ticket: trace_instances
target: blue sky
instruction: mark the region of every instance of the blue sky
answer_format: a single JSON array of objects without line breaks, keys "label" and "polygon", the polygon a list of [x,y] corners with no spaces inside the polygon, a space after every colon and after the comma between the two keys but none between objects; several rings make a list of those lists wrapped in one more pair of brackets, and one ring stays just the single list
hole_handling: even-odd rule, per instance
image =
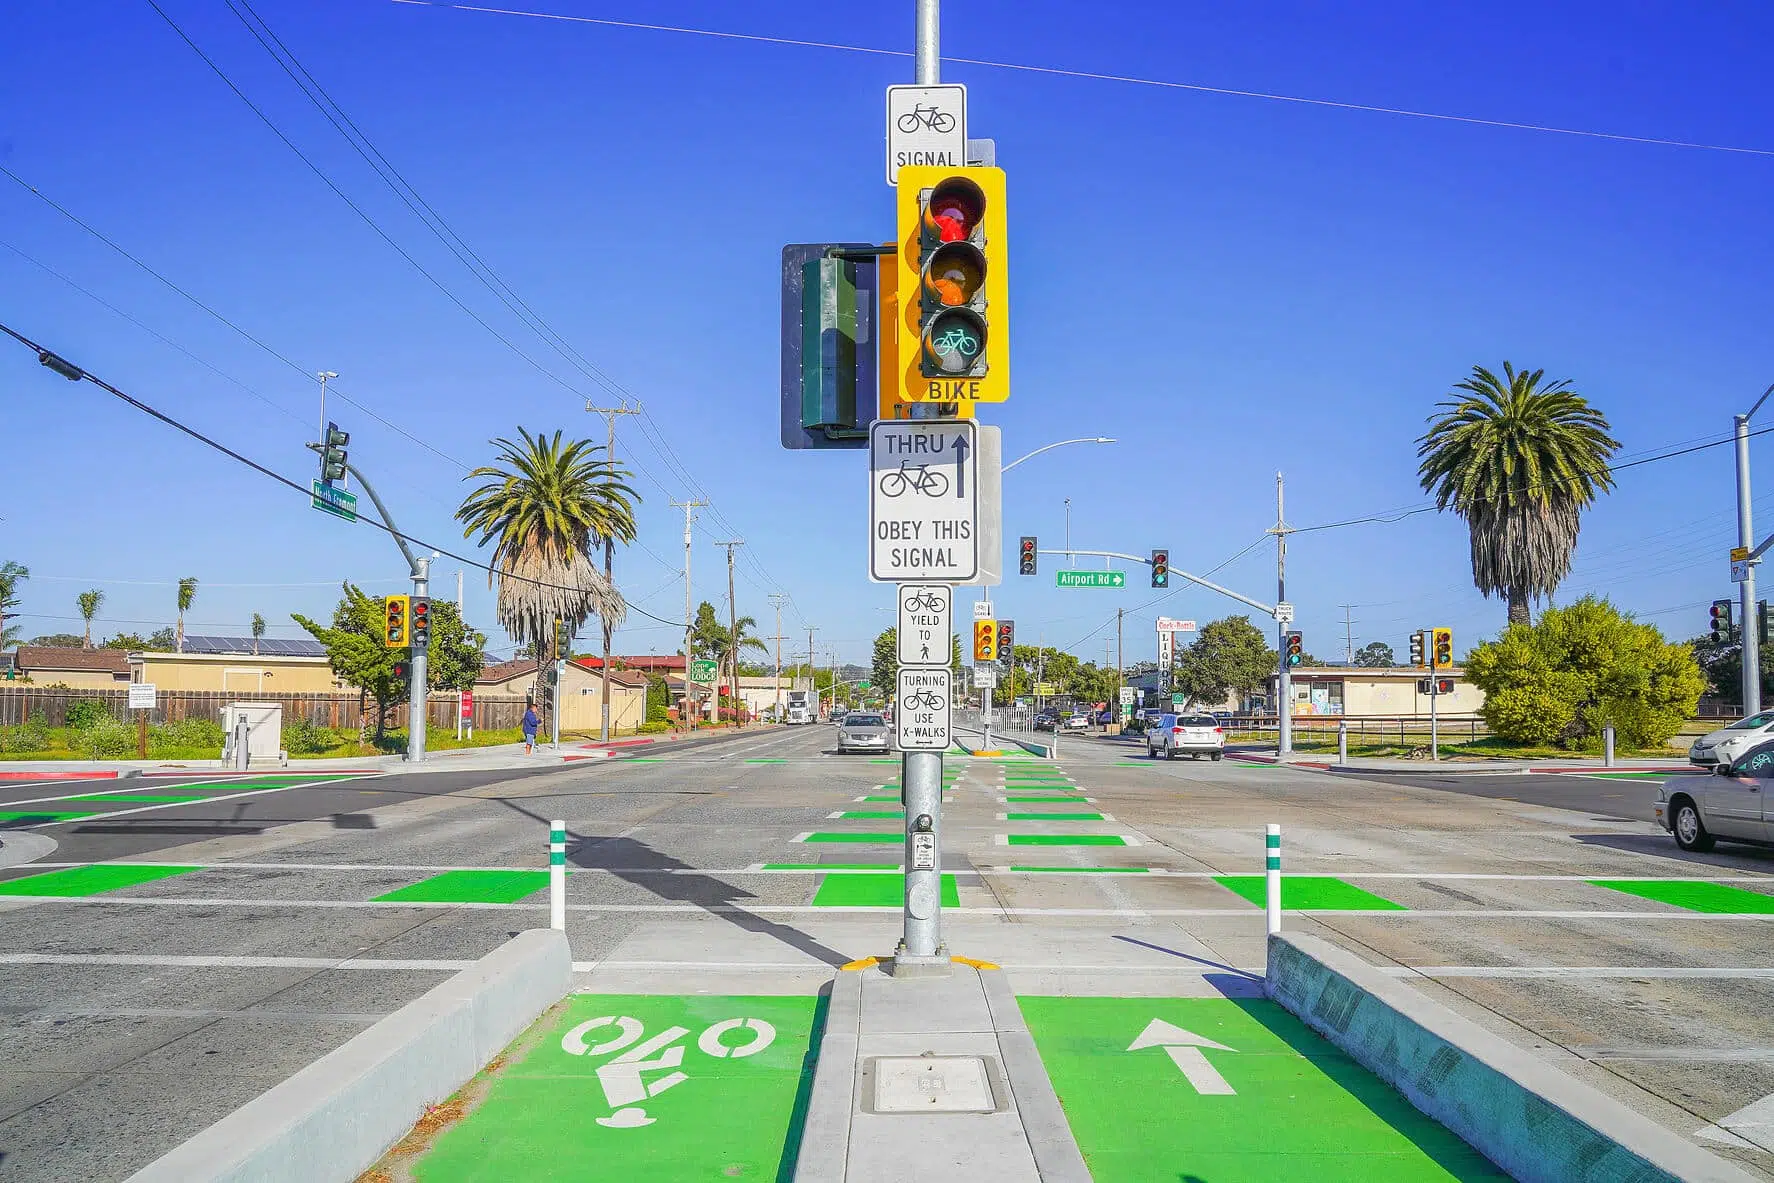
[{"label": "blue sky", "polygon": [[[1568,378],[1612,419],[1625,459],[1719,436],[1774,377],[1768,346],[1774,120],[1758,53],[1774,36],[1774,11],[1760,5],[1311,4],[1074,6],[1040,0],[950,0],[942,47],[960,57],[1762,150],[1762,155],[1605,140],[950,62],[943,77],[969,84],[971,130],[994,138],[1009,181],[1015,394],[982,417],[1004,427],[1007,457],[1068,436],[1116,436],[1118,445],[1055,450],[1006,476],[1005,534],[1061,544],[1068,496],[1074,546],[1140,553],[1168,545],[1175,567],[1204,574],[1257,541],[1274,521],[1274,472],[1287,472],[1288,520],[1298,527],[1420,506],[1413,445],[1436,401],[1477,362],[1538,367]],[[618,555],[618,579],[639,608],[671,620],[682,614],[680,498],[707,495],[694,554],[695,598],[725,601],[723,538],[740,536],[739,609],[774,631],[767,591],[786,590],[785,647],[804,650],[808,624],[845,659],[863,661],[893,599],[866,579],[866,485],[859,453],[786,453],[777,442],[777,255],[783,242],[890,237],[894,202],[881,178],[883,87],[912,78],[910,58],[365,0],[260,0],[257,10],[373,142],[528,305],[650,414],[619,423],[618,452],[638,466],[643,544]],[[335,396],[330,408],[407,531],[460,550],[461,475],[518,426],[602,436],[584,402],[612,396],[517,320],[396,200],[219,0],[160,0],[169,15],[345,194],[512,347],[475,322],[378,235],[266,128],[144,0],[21,9],[0,48],[0,163],[296,364],[292,369],[188,303],[5,177],[0,183],[0,319],[280,471],[308,479],[319,368],[341,373],[334,390],[406,429],[423,447]],[[256,610],[289,636],[288,612],[328,613],[341,577],[393,592],[405,572],[386,537],[315,514],[304,501],[10,347],[0,350],[8,454],[0,555],[28,563],[26,634],[78,629],[73,596],[88,585],[107,590],[101,633],[167,623],[178,576],[203,580],[188,628],[239,633]],[[1702,632],[1707,600],[1729,594],[1725,551],[1734,539],[1731,455],[1721,447],[1630,470],[1585,520],[1574,572],[1558,598],[1602,591],[1679,638]],[[1288,586],[1311,652],[1341,657],[1348,603],[1357,644],[1448,624],[1462,648],[1499,630],[1505,610],[1471,588],[1464,524],[1434,513],[1294,537]],[[814,6],[548,0],[538,11],[907,51],[911,0]],[[1100,660],[1123,606],[1127,661],[1151,657],[1156,614],[1212,619],[1237,606],[1202,590],[1060,591],[1042,577],[1009,581],[994,597],[1026,643],[1041,637]],[[1274,596],[1274,547],[1266,540],[1213,577],[1262,600]],[[637,615],[618,637],[621,651],[675,650],[674,630]],[[18,254],[21,250],[190,352],[202,365]],[[469,619],[491,622],[484,574],[465,579]],[[456,563],[441,559],[434,589],[452,595]],[[1774,471],[1768,472],[1761,522],[1774,528]]]}]

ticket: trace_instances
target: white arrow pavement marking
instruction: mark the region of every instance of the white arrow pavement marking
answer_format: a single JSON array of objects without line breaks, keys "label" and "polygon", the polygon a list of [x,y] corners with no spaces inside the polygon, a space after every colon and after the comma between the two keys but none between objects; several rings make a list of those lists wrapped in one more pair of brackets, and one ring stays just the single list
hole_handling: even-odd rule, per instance
[{"label": "white arrow pavement marking", "polygon": [[1235,1050],[1227,1046],[1154,1018],[1126,1050],[1133,1051],[1161,1045],[1199,1095],[1236,1095],[1235,1090],[1206,1058],[1203,1049],[1208,1048],[1230,1052]]},{"label": "white arrow pavement marking", "polygon": [[1716,1123],[1697,1130],[1694,1136],[1727,1145],[1743,1148],[1753,1148],[1774,1152],[1774,1094],[1770,1094]]}]

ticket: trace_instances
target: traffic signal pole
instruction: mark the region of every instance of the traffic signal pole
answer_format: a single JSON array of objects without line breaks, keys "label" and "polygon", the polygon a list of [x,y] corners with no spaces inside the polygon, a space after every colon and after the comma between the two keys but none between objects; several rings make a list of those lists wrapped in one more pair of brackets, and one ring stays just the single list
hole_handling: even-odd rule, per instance
[{"label": "traffic signal pole", "polygon": [[[426,753],[427,657],[423,647],[414,647],[409,665],[409,708],[407,761],[414,763],[424,762]],[[360,470],[347,462],[346,470],[356,478],[374,506],[408,564],[415,597],[428,597],[430,559],[416,557],[399,531],[386,507]]]},{"label": "traffic signal pole", "polygon": [[[1279,657],[1277,690],[1278,730],[1278,757],[1292,752],[1291,694],[1291,681],[1286,640],[1290,622],[1278,622],[1278,653]],[[1287,598],[1285,588],[1285,559],[1287,530],[1283,508],[1283,475],[1278,472],[1276,477],[1277,497],[1277,525],[1271,532],[1277,536],[1277,604],[1285,603]]]},{"label": "traffic signal pole", "polygon": [[[1740,585],[1739,632],[1741,640],[1741,690],[1744,716],[1758,714],[1761,708],[1758,631],[1755,625],[1756,584],[1755,573],[1756,563],[1753,559],[1748,563],[1746,577]],[[1768,397],[1766,392],[1749,413],[1736,415],[1734,419],[1738,532],[1738,546],[1745,549],[1754,547],[1749,462],[1749,419]]]}]

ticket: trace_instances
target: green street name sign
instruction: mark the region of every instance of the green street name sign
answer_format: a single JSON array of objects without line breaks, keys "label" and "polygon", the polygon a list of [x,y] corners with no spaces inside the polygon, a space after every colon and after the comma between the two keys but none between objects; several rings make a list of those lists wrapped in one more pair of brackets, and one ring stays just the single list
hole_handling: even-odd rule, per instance
[{"label": "green street name sign", "polygon": [[1068,571],[1062,570],[1056,572],[1056,586],[1064,588],[1106,588],[1119,589],[1125,587],[1125,573],[1121,571]]},{"label": "green street name sign", "polygon": [[316,479],[311,482],[311,505],[315,509],[332,514],[349,522],[358,520],[356,495]]}]

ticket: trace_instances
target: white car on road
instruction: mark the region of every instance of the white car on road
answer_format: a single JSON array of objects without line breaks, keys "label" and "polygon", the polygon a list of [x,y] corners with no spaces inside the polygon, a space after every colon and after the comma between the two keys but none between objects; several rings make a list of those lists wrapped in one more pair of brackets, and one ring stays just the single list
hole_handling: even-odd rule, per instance
[{"label": "white car on road", "polygon": [[1729,764],[1758,743],[1774,737],[1774,711],[1764,711],[1703,735],[1690,748],[1689,756],[1691,763],[1708,768],[1721,763]]},{"label": "white car on road", "polygon": [[1768,800],[1774,792],[1774,740],[1766,740],[1730,761],[1716,764],[1707,775],[1674,776],[1659,785],[1653,811],[1658,823],[1671,832],[1681,850],[1702,852],[1712,849],[1717,839],[1762,844],[1774,842],[1774,807]]},{"label": "white car on road", "polygon": [[1162,751],[1164,759],[1172,759],[1180,752],[1195,758],[1205,754],[1215,761],[1222,760],[1224,747],[1224,731],[1218,719],[1206,714],[1182,715],[1167,713],[1160,716],[1145,732],[1148,757],[1156,759]]}]

